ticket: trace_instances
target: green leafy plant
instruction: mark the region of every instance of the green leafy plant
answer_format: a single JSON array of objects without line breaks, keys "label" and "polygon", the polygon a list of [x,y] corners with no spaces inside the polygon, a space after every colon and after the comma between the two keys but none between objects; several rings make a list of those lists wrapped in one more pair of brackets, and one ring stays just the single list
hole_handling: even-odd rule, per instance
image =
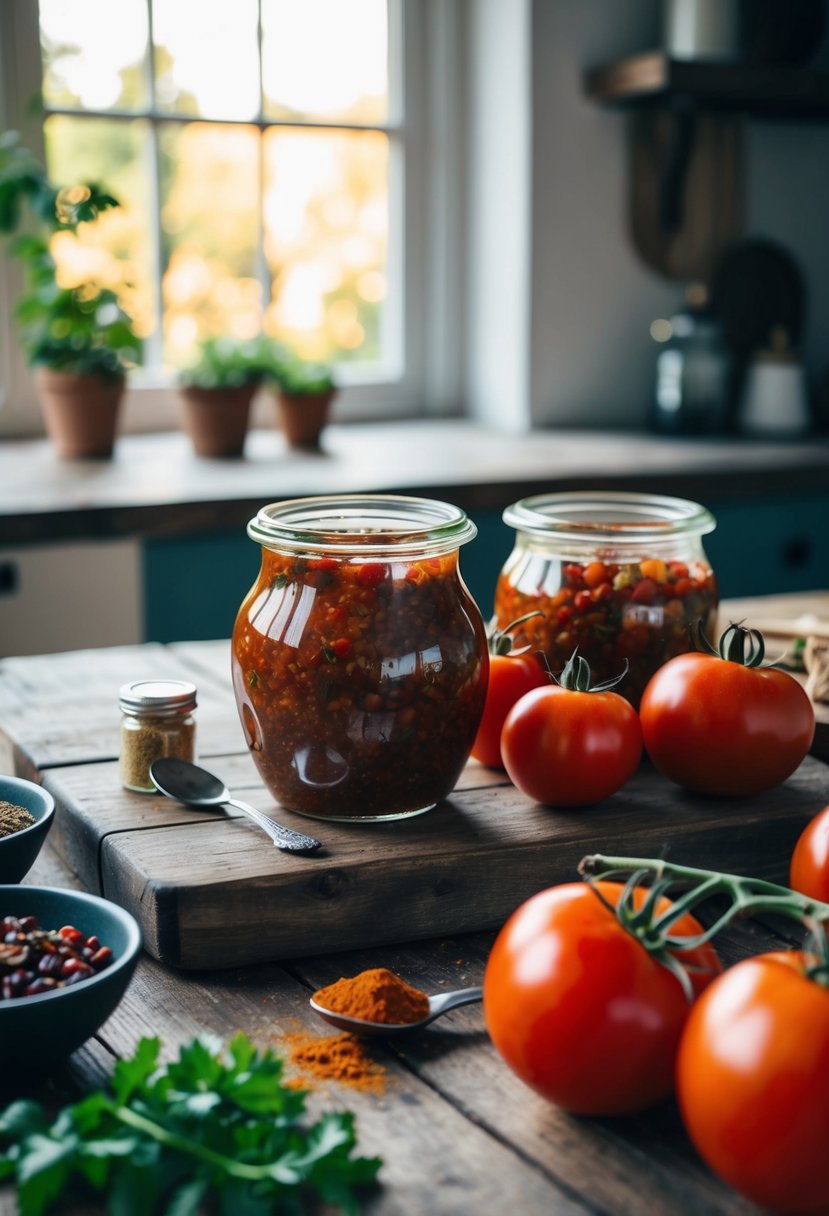
[{"label": "green leafy plant", "polygon": [[93,222],[104,212],[120,205],[117,199],[96,183],[83,183],[61,189],[50,182],[45,169],[21,143],[17,132],[5,132],[0,138],[0,232],[11,236],[25,223],[27,207],[37,231],[25,232],[12,241],[9,252],[24,265],[25,288],[16,310],[22,341],[30,364],[83,374],[93,373],[108,381],[122,377],[128,368],[141,360],[141,344],[130,319],[113,291],[89,283],[66,289],[57,283],[56,264],[50,248],[51,237],[60,232],[76,232],[81,224]]},{"label": "green leafy plant", "polygon": [[263,346],[260,356],[265,378],[283,393],[295,396],[314,395],[330,392],[336,387],[331,366],[323,362],[306,361],[289,348],[277,343],[272,343],[268,346]]},{"label": "green leafy plant", "polygon": [[133,1056],[117,1063],[109,1090],[100,1090],[63,1109],[51,1123],[40,1103],[17,1100],[0,1115],[0,1178],[16,1178],[21,1216],[40,1216],[72,1185],[75,1198],[79,1181],[92,1191],[106,1192],[108,1212],[122,1216],[147,1216],[161,1212],[189,1216],[208,1211],[224,1216],[263,1216],[274,1213],[298,1216],[309,1210],[313,1196],[351,1216],[360,1210],[355,1190],[374,1181],[381,1160],[351,1156],[356,1143],[352,1113],[328,1113],[308,1127],[301,1122],[306,1094],[282,1085],[282,1060],[267,1050],[261,1051],[241,1032],[223,1049],[219,1041],[203,1036],[182,1047],[178,1059],[160,1068],[158,1038],[141,1039]]},{"label": "green leafy plant", "polygon": [[195,362],[181,372],[179,378],[182,385],[206,388],[231,387],[259,383],[265,378],[267,371],[261,344],[257,341],[240,341],[227,337],[209,338],[200,344]]}]

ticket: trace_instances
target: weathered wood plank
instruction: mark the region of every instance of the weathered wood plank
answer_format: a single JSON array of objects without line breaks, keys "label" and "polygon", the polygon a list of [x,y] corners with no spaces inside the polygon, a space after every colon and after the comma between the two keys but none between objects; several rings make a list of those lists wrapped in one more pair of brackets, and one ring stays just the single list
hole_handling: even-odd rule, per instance
[{"label": "weathered wood plank", "polygon": [[0,727],[15,747],[17,770],[26,777],[51,766],[117,758],[119,750],[119,724],[118,693],[121,685],[129,680],[156,677],[196,680],[198,691],[198,741],[204,755],[244,749],[244,742],[229,682],[214,680],[206,670],[195,670],[163,645],[145,645],[5,659],[0,663]]},{"label": "weathered wood plank", "polygon": [[[467,1216],[471,1212],[500,1212],[515,1202],[525,1213],[559,1213],[569,1216],[591,1210],[515,1154],[510,1147],[475,1126],[387,1051],[379,1047],[375,1054],[387,1077],[385,1093],[362,1093],[333,1082],[315,1082],[309,1101],[309,1113],[318,1114],[326,1109],[348,1107],[355,1110],[361,1151],[383,1156],[382,1191],[367,1203],[365,1213],[387,1216],[409,1216],[416,1212],[439,1212],[448,1216]],[[307,990],[275,966],[238,971],[231,982],[216,973],[176,978],[150,960],[138,970],[125,999],[105,1028],[106,1043],[119,1056],[132,1051],[151,1018],[153,1031],[161,1036],[167,1059],[201,1027],[226,1039],[241,1029],[262,1045],[283,1051],[282,1035],[300,1030],[322,1035],[330,1033],[308,1011]]]},{"label": "weathered wood plank", "polygon": [[[556,811],[536,805],[509,784],[459,789],[433,812],[408,820],[377,824],[318,823],[314,828],[326,847],[311,857],[284,854],[273,848],[251,823],[186,810],[158,795],[132,795],[120,788],[115,764],[52,769],[45,782],[60,804],[52,842],[86,884],[129,908],[141,923],[149,951],[171,965],[193,968],[294,957],[330,949],[334,937],[342,949],[496,926],[520,900],[551,882],[571,878],[585,852],[680,857],[689,864],[785,880],[785,861],[806,821],[829,800],[829,768],[809,758],[783,786],[750,800],[718,800],[682,793],[646,764],[624,790],[593,809]],[[259,786],[243,791],[251,804],[273,815],[274,800]],[[308,822],[281,810],[278,814],[299,826]]]},{"label": "weathered wood plank", "polygon": [[[684,1131],[675,1103],[669,1100],[637,1117],[594,1119],[569,1116],[526,1088],[501,1061],[485,1033],[482,1006],[468,1006],[447,1015],[427,1030],[386,1041],[408,1067],[474,1120],[536,1161],[552,1179],[576,1192],[602,1213],[644,1213],[673,1216],[680,1210],[684,1216],[748,1216],[759,1211],[712,1176],[696,1155]],[[386,966],[429,994],[481,983],[494,932],[446,939],[415,946],[396,946],[315,957],[290,967],[312,990],[370,967]],[[718,939],[718,950],[725,963],[781,945],[763,926],[751,923],[736,925]]]}]

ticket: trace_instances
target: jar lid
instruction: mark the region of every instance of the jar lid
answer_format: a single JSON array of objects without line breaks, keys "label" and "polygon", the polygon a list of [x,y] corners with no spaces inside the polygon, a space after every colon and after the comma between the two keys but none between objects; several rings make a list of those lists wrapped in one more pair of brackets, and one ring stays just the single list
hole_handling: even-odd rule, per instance
[{"label": "jar lid", "polygon": [[619,492],[565,492],[537,495],[523,499],[507,508],[503,514],[504,522],[522,532],[538,537],[617,544],[628,540],[637,542],[664,540],[681,535],[702,535],[713,531],[716,525],[713,515],[703,506],[693,501],[664,496]]},{"label": "jar lid", "polygon": [[170,679],[143,679],[123,684],[119,692],[119,705],[122,710],[133,711],[152,711],[158,713],[184,712],[195,708],[197,691],[195,685],[187,681]]},{"label": "jar lid", "polygon": [[287,500],[262,507],[246,529],[250,538],[266,547],[291,553],[387,556],[433,555],[448,552],[475,537],[478,529],[459,507],[436,500],[397,495],[339,495],[311,497]]}]

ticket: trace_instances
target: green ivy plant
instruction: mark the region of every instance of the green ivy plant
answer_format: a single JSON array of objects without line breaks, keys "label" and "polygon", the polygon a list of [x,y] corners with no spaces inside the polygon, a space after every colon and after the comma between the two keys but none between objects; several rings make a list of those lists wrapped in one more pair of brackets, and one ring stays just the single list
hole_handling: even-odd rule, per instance
[{"label": "green ivy plant", "polygon": [[287,345],[262,336],[258,344],[258,359],[265,382],[284,393],[298,396],[325,393],[336,388],[331,366],[327,363],[305,360]]},{"label": "green ivy plant", "polygon": [[17,132],[7,132],[0,136],[0,234],[13,235],[26,223],[26,210],[34,222],[34,230],[21,233],[11,243],[9,252],[23,264],[25,287],[16,309],[23,346],[30,365],[83,374],[93,374],[110,381],[123,377],[128,368],[141,361],[141,344],[130,319],[113,291],[88,284],[66,289],[57,284],[56,265],[50,249],[51,238],[58,232],[75,232],[81,224],[93,222],[104,212],[121,204],[100,185],[88,182],[62,189],[50,182],[45,169],[21,143]]},{"label": "green ivy plant", "polygon": [[194,362],[180,373],[179,380],[182,385],[206,388],[240,387],[245,385],[261,383],[265,378],[267,369],[263,362],[261,344],[256,341],[240,341],[227,337],[208,338],[199,345]]},{"label": "green ivy plant", "polygon": [[253,340],[239,341],[226,336],[209,338],[199,345],[194,362],[179,374],[180,384],[203,387],[227,387],[255,383],[267,383],[285,393],[293,395],[313,395],[333,390],[334,382],[331,368],[327,363],[305,361],[287,346],[263,335]]},{"label": "green ivy plant", "polygon": [[308,362],[289,352],[277,356],[272,366],[270,377],[278,389],[287,395],[298,396],[322,394],[331,391],[335,386],[332,370],[328,364],[317,362]]}]

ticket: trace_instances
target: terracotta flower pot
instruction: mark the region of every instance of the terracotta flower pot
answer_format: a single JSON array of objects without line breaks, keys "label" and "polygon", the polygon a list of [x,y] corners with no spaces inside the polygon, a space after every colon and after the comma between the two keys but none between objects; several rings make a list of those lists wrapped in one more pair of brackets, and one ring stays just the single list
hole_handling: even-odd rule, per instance
[{"label": "terracotta flower pot", "polygon": [[41,367],[36,370],[35,379],[47,430],[59,457],[68,459],[109,458],[112,454],[120,405],[125,389],[125,379],[107,380],[93,374],[80,374]]},{"label": "terracotta flower pot", "polygon": [[203,387],[194,385],[183,386],[180,390],[184,411],[184,425],[196,453],[201,456],[226,458],[240,456],[243,451],[248,425],[251,403],[258,387],[255,383],[236,386]]},{"label": "terracotta flower pot", "polygon": [[320,436],[328,420],[331,403],[335,395],[334,388],[318,393],[292,394],[279,390],[276,395],[277,410],[279,423],[288,444],[293,447],[318,449]]}]

